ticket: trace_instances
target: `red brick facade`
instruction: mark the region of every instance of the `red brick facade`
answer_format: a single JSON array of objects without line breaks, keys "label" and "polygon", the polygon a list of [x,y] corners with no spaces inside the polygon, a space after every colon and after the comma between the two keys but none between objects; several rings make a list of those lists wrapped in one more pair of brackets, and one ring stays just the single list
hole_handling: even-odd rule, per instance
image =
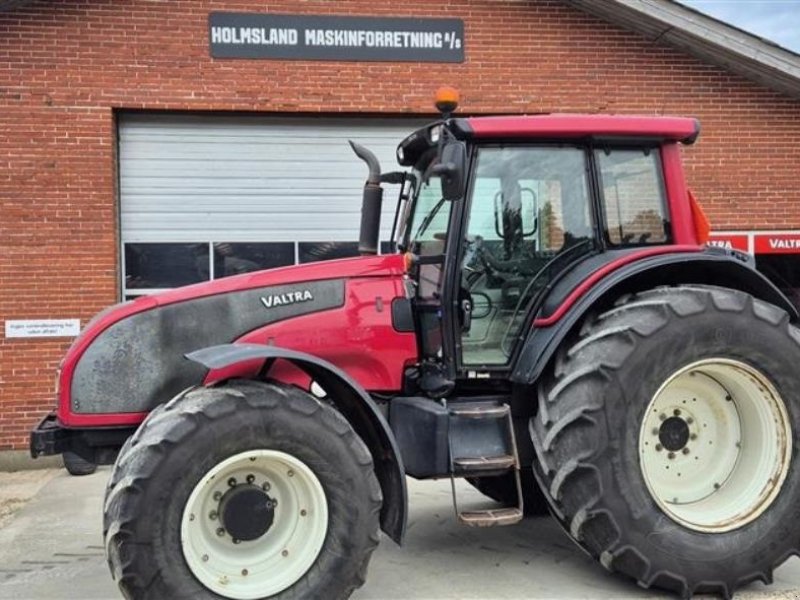
[{"label": "red brick facade", "polygon": [[[443,82],[457,86],[462,92],[462,113],[566,111],[692,115],[700,118],[704,129],[698,144],[685,150],[688,179],[718,229],[800,229],[800,186],[796,183],[800,152],[800,101],[575,10],[556,0],[509,1],[457,0],[378,3],[361,0],[314,1],[180,0],[169,1],[66,0],[58,2],[36,2],[0,15],[0,319],[80,317],[83,323],[99,309],[118,300],[118,234],[115,183],[115,110],[139,110],[402,114],[431,112],[431,92]],[[466,57],[464,64],[314,62],[254,60],[216,60],[209,58],[207,18],[211,10],[291,13],[464,18]],[[70,341],[63,339],[4,340],[0,325],[0,450],[26,447],[28,430],[53,404],[53,384],[56,366]]]}]

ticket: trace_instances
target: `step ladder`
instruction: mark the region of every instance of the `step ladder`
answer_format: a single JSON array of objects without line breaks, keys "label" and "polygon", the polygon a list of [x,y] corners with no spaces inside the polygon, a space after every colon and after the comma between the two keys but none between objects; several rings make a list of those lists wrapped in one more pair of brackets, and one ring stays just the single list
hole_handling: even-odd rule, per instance
[{"label": "step ladder", "polygon": [[[467,526],[480,527],[511,525],[519,522],[523,517],[524,508],[520,474],[520,464],[510,407],[506,404],[487,406],[453,406],[448,408],[450,417],[469,419],[492,419],[505,421],[511,454],[495,456],[463,457],[453,456],[452,445],[450,455],[450,477],[454,508],[459,522]],[[467,478],[494,477],[507,475],[512,472],[514,474],[517,493],[517,506],[496,509],[474,510],[463,510],[459,508],[455,483],[456,478]]]}]

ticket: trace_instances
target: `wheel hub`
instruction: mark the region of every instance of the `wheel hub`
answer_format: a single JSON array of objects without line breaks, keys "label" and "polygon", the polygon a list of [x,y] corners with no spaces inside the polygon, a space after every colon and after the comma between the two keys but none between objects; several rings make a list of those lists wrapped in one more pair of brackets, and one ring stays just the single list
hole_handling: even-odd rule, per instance
[{"label": "wheel hub", "polygon": [[234,540],[247,541],[256,540],[265,534],[273,524],[275,503],[269,495],[259,487],[251,484],[241,484],[228,490],[220,501],[218,512],[220,516],[222,525]]},{"label": "wheel hub", "polygon": [[682,450],[686,445],[689,440],[690,434],[689,426],[685,420],[676,416],[665,419],[659,429],[658,436],[659,440],[663,447],[670,451],[674,452]]},{"label": "wheel hub", "polygon": [[186,502],[181,523],[181,540],[184,558],[193,574],[201,584],[219,596],[237,600],[253,600],[278,594],[296,583],[314,563],[324,543],[328,526],[327,498],[321,483],[309,466],[292,455],[277,450],[257,449],[238,453],[217,464],[201,477]]},{"label": "wheel hub", "polygon": [[706,532],[722,532],[737,529],[754,520],[767,509],[778,493],[787,472],[791,454],[791,428],[783,401],[771,382],[754,367],[738,361],[719,358],[698,361],[674,373],[655,394],[644,413],[639,436],[639,459],[643,477],[653,499],[670,518],[691,529]]}]

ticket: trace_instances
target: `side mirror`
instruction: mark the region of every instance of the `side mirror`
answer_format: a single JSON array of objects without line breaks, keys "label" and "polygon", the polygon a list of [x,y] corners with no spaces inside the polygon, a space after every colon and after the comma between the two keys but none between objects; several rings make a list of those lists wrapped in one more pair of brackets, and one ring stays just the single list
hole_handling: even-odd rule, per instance
[{"label": "side mirror", "polygon": [[442,193],[445,200],[452,201],[460,199],[464,195],[466,166],[467,162],[466,145],[462,142],[451,141],[443,147],[440,160],[431,170],[431,174],[440,176],[442,184]]}]

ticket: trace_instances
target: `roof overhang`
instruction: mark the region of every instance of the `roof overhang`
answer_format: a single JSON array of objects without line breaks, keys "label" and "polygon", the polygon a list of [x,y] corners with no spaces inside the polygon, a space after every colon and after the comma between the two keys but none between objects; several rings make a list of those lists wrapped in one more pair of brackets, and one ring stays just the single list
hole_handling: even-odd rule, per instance
[{"label": "roof overhang", "polygon": [[672,46],[703,60],[722,67],[768,87],[785,93],[795,98],[800,98],[800,55],[671,0],[561,0],[567,4],[614,24],[636,32],[650,40]]}]

